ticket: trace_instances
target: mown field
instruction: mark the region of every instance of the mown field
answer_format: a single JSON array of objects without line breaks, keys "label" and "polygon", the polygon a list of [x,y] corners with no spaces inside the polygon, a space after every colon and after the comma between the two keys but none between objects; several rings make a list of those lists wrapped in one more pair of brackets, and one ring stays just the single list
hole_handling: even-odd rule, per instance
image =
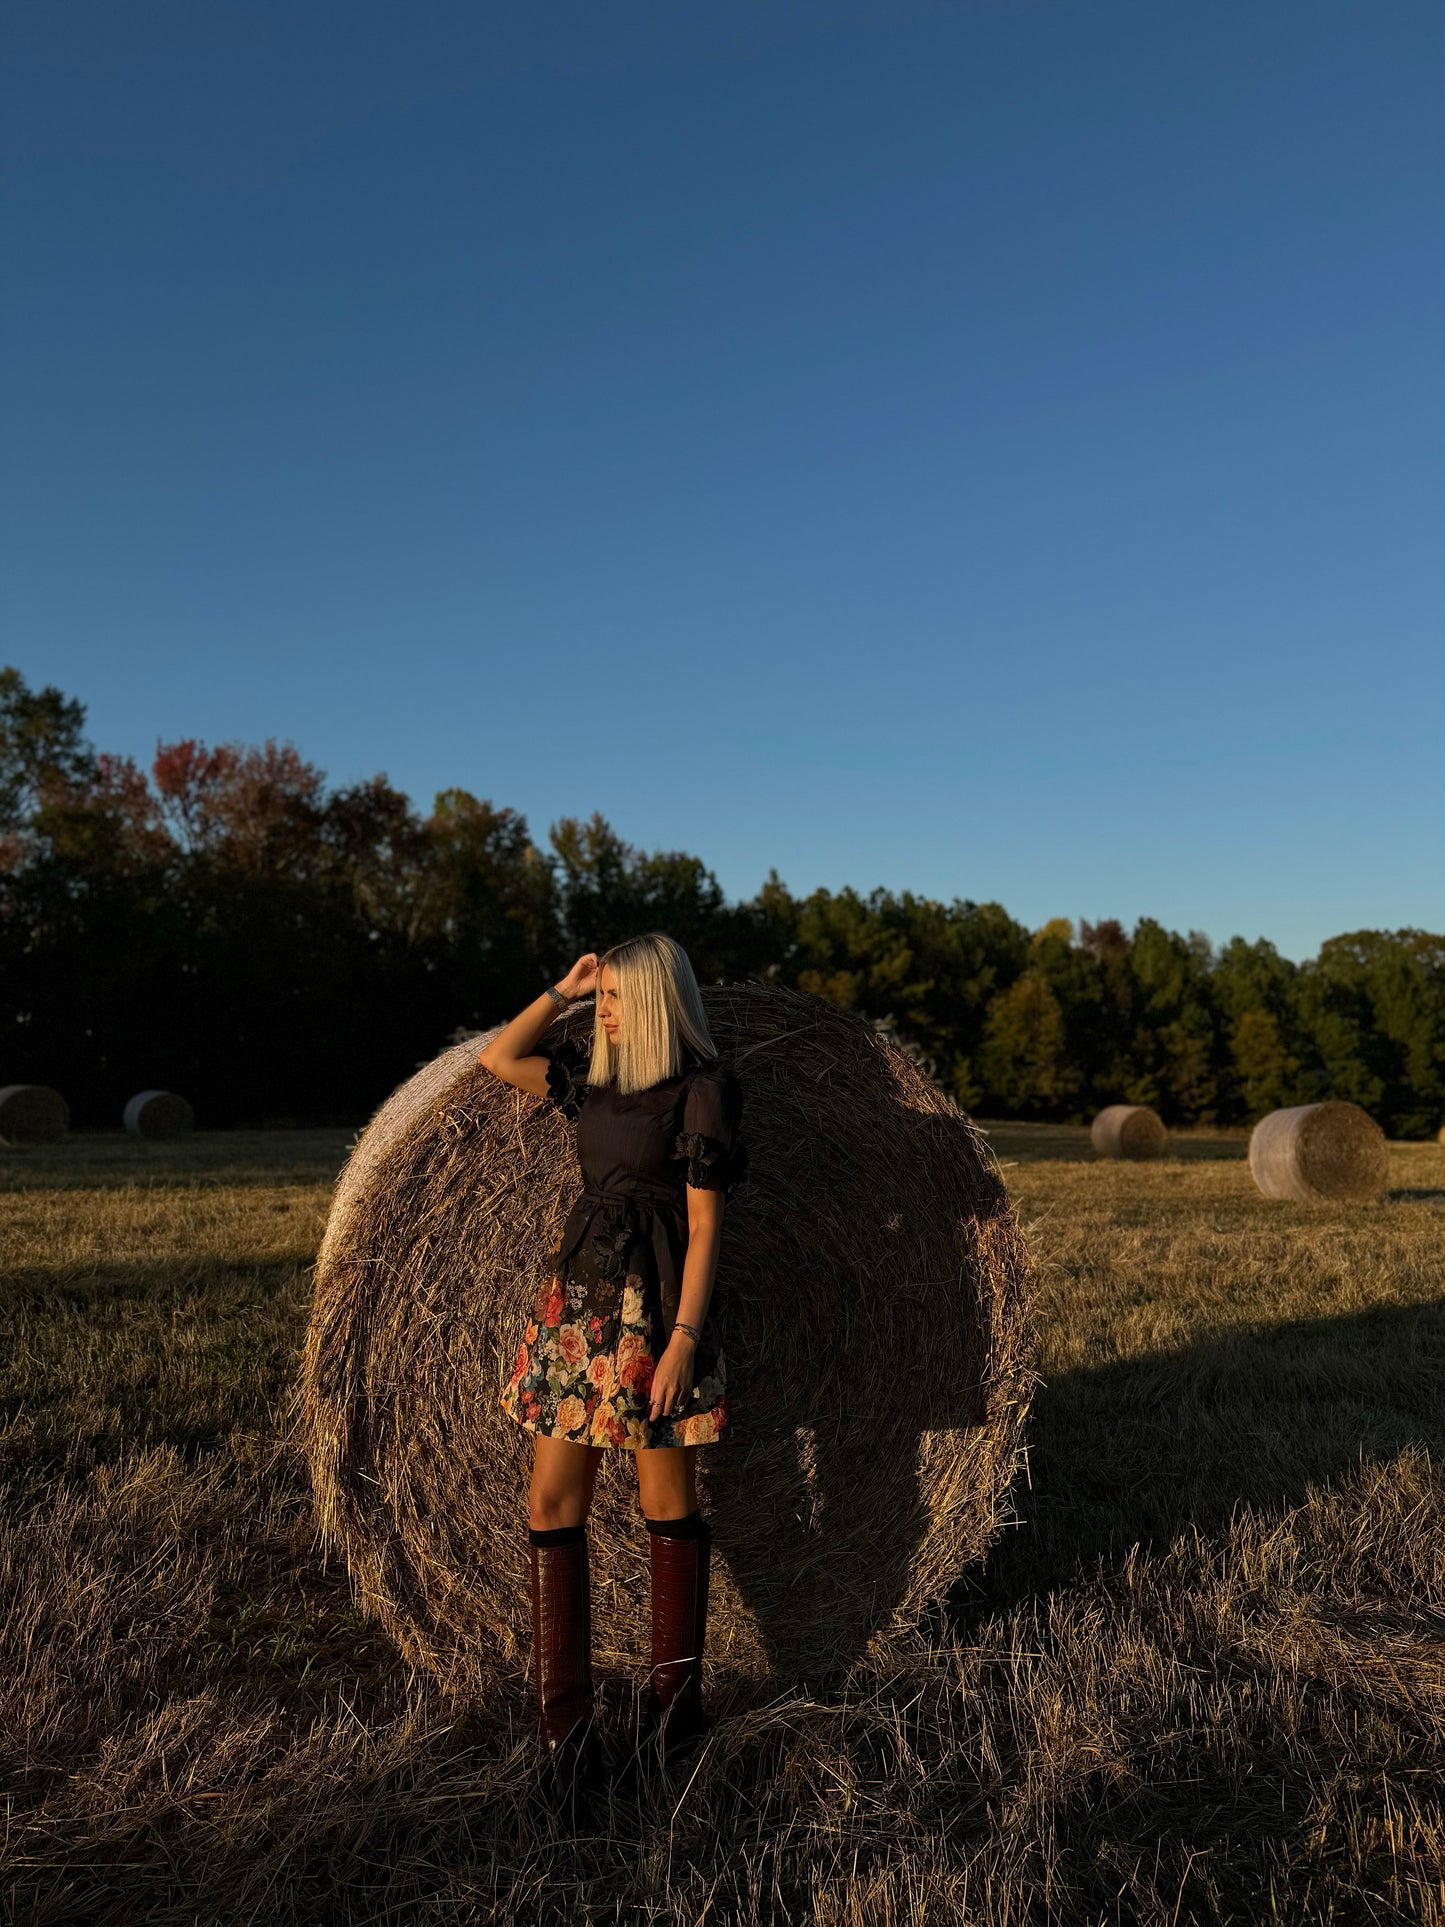
[{"label": "mown field", "polygon": [[5,1786],[5,1922],[816,1922],[828,1927],[922,1927],[923,1922],[1445,1921],[1445,1150],[1394,1145],[1390,1196],[1378,1208],[1339,1210],[1265,1203],[1252,1190],[1239,1137],[1189,1137],[1156,1166],[1094,1163],[1082,1130],[997,1126],[991,1135],[1037,1253],[1040,1371],[1018,1514],[984,1569],[959,1574],[946,1618],[891,1654],[847,1699],[788,1696],[723,1714],[692,1781],[671,1800],[616,1801],[593,1833],[559,1839],[528,1800],[532,1707],[519,1692],[458,1716],[354,1609],[344,1571],[319,1559],[290,1426],[313,1259],[345,1133],[202,1134],[176,1149],[85,1135],[53,1149],[0,1149],[0,1593],[0,1738]]}]

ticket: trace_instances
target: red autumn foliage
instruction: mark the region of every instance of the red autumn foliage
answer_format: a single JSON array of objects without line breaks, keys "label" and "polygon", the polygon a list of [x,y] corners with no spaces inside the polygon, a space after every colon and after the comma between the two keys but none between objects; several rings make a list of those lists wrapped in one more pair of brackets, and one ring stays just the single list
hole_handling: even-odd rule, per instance
[{"label": "red autumn foliage", "polygon": [[151,772],[164,814],[178,842],[191,849],[224,851],[227,860],[238,868],[284,870],[295,867],[314,852],[323,813],[324,776],[320,770],[303,759],[293,745],[268,739],[262,747],[225,744],[211,749],[191,738],[159,745]]}]

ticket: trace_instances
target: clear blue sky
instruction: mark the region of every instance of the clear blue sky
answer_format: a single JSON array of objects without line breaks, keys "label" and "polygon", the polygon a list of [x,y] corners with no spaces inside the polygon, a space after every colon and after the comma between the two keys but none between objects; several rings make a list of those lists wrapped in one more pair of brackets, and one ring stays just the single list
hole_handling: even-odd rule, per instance
[{"label": "clear blue sky", "polygon": [[850,884],[1001,901],[1020,919],[1156,915],[1177,928],[1268,936],[1293,957],[1358,926],[1445,925],[1445,129],[1437,0],[1030,0],[483,4],[49,0],[8,8],[3,25],[3,659],[85,701],[93,740],[149,763],[157,739],[292,740],[339,784],[381,770],[422,804],[453,784],[524,812],[539,842],[556,818],[601,810],[629,842],[701,855],[731,897],[752,895],[773,865],[793,891]]}]

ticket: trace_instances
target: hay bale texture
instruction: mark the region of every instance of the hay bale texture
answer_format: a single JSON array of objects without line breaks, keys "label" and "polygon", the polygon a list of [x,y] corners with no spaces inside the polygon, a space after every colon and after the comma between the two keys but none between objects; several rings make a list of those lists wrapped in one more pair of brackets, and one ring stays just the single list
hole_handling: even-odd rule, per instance
[{"label": "hay bale texture", "polygon": [[47,1086],[29,1084],[14,1084],[0,1088],[0,1138],[15,1143],[41,1143],[57,1141],[67,1135],[70,1119],[68,1106],[61,1094]]},{"label": "hay bale texture", "polygon": [[1254,1126],[1249,1143],[1249,1165],[1257,1186],[1265,1197],[1305,1202],[1377,1201],[1384,1191],[1388,1176],[1388,1147],[1384,1133],[1362,1108],[1347,1101],[1328,1101],[1276,1110]]},{"label": "hay bale texture", "polygon": [[[725,1438],[696,1454],[715,1540],[707,1654],[712,1671],[740,1681],[837,1675],[888,1629],[914,1624],[1004,1525],[1034,1373],[1029,1355],[1026,1253],[995,1162],[979,1132],[901,1051],[860,1019],[806,994],[752,982],[703,989],[712,1037],[743,1083],[750,1172],[729,1200],[714,1300],[727,1356],[731,1422]],[[477,1065],[486,1034],[456,1043],[393,1094],[362,1134],[338,1183],[318,1262],[303,1364],[299,1421],[324,1542],[344,1555],[360,1602],[383,1622],[410,1661],[464,1696],[529,1663],[531,1637],[526,1495],[533,1441],[497,1403],[566,1211],[580,1186],[570,1121]],[[604,1452],[589,1519],[598,1664],[646,1669],[649,1631],[648,1550],[631,1452]],[[591,999],[552,1025],[543,1042],[591,1035]]]},{"label": "hay bale texture", "polygon": [[184,1136],[194,1127],[194,1111],[185,1097],[164,1090],[147,1090],[137,1094],[128,1101],[123,1112],[124,1127],[129,1133],[145,1138],[166,1139]]},{"label": "hay bale texture", "polygon": [[1140,1105],[1115,1105],[1104,1108],[1096,1117],[1091,1127],[1091,1142],[1096,1155],[1102,1158],[1137,1160],[1151,1159],[1160,1155],[1167,1139],[1167,1130],[1157,1113],[1149,1107]]}]

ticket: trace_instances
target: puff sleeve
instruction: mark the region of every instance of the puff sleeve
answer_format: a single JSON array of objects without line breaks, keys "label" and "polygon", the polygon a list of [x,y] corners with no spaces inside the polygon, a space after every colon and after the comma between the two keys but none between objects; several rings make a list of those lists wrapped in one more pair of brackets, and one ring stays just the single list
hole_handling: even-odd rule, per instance
[{"label": "puff sleeve", "polygon": [[538,1051],[547,1061],[545,1073],[548,1088],[544,1102],[549,1103],[573,1120],[578,1117],[589,1087],[585,1081],[592,1054],[591,1039],[563,1039],[550,1047]]},{"label": "puff sleeve", "polygon": [[720,1190],[727,1194],[746,1174],[748,1163],[747,1149],[740,1132],[744,1098],[736,1076],[720,1063],[699,1069],[689,1082],[682,1117],[682,1128],[675,1138],[674,1158],[685,1165],[686,1183],[694,1188]]}]

